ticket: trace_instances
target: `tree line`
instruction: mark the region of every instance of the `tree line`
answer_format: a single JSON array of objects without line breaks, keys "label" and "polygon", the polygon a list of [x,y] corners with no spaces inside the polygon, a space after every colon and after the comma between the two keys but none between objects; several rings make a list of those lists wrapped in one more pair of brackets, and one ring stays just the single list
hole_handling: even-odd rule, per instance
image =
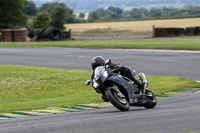
[{"label": "tree line", "polygon": [[89,22],[102,21],[122,20],[135,20],[137,19],[142,20],[147,19],[145,20],[152,19],[164,19],[171,18],[169,19],[178,18],[185,18],[196,17],[200,17],[200,6],[190,6],[182,8],[169,7],[159,8],[150,8],[150,9],[142,7],[140,8],[134,8],[130,10],[124,10],[120,8],[110,6],[112,7],[105,8],[101,8],[94,11],[89,14]]},{"label": "tree line", "polygon": [[[102,21],[110,21],[133,20],[144,20],[154,19],[177,18],[183,18],[196,17],[200,17],[200,6],[196,5],[197,6],[187,6],[183,8],[168,7],[160,8],[143,8],[145,7],[137,8],[133,8],[130,10],[124,10],[118,7],[111,6],[106,8],[100,8],[94,11],[90,12],[88,20],[81,20],[75,17],[73,10],[69,8],[63,3],[55,2],[42,4],[40,7],[36,7],[35,3],[33,1],[21,0],[14,0],[16,1],[8,0],[0,0],[1,4],[0,5],[0,28],[10,28],[14,26],[21,25],[27,25],[32,28],[41,28],[56,27],[64,30],[64,24],[67,23],[93,22]],[[80,18],[84,18],[84,13],[80,13]]]},{"label": "tree line", "polygon": [[32,28],[41,28],[56,27],[61,29],[65,29],[64,24],[67,23],[74,23],[79,21],[79,20],[75,18],[74,14],[72,9],[68,8],[65,4],[57,2],[49,3],[45,3],[40,7],[36,7],[35,3],[33,1],[21,0],[17,0],[13,1],[9,0],[0,0],[1,4],[0,5],[0,28],[10,28],[14,26],[21,25],[27,25]]},{"label": "tree line", "polygon": [[[72,8],[73,10],[81,12],[82,11],[92,11],[96,10],[101,7],[110,6],[119,7],[123,9],[126,9],[134,7],[150,7],[154,6],[158,7],[169,6],[175,7],[180,6],[178,7],[190,4],[196,5],[200,4],[200,1],[198,0],[59,0],[60,2],[64,3],[68,6]],[[45,1],[43,0],[35,0],[33,1],[37,4],[35,5],[41,5],[42,1]],[[57,0],[50,0],[52,1],[57,1]]]},{"label": "tree line", "polygon": [[23,9],[23,12],[29,16],[29,18],[27,22],[28,25],[33,28],[46,28],[52,26],[62,29],[66,28],[64,26],[65,23],[74,23],[79,22],[79,20],[75,18],[74,14],[72,9],[68,8],[64,3],[55,2],[49,3],[45,3],[40,7],[36,7],[35,3],[32,1],[30,1],[25,4],[26,8]]}]

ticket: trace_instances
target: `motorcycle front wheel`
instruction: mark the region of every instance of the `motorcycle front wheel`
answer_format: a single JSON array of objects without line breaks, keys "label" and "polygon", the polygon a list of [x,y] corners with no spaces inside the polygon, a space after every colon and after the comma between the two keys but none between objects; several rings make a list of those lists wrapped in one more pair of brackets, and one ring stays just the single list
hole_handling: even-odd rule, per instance
[{"label": "motorcycle front wheel", "polygon": [[108,89],[105,93],[106,96],[109,101],[118,109],[122,111],[128,111],[130,107],[130,105],[126,98],[124,97],[120,97],[117,92],[111,89]]}]

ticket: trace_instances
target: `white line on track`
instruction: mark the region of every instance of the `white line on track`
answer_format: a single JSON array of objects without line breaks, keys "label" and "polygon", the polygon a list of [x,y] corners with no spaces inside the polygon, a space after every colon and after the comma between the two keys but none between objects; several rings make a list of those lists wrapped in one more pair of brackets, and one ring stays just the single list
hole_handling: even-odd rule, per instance
[{"label": "white line on track", "polygon": [[[146,49],[112,49],[113,50],[120,51],[124,50],[122,51],[146,51],[159,52],[173,52],[178,53],[176,52],[183,53],[200,53],[200,51],[184,50],[160,50]],[[110,50],[111,49],[106,49],[106,50]]]}]

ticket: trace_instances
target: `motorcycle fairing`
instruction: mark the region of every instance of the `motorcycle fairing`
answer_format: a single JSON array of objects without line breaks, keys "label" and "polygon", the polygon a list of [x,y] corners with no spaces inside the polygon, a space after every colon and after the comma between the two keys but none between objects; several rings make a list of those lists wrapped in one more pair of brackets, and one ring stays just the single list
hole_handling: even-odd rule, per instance
[{"label": "motorcycle fairing", "polygon": [[112,82],[120,86],[125,89],[128,95],[128,99],[131,100],[129,99],[133,99],[139,95],[135,93],[138,91],[138,87],[137,89],[133,84],[133,82],[128,82],[128,81],[124,79],[122,75],[114,74],[114,75],[107,78],[104,82],[104,83],[108,81]]}]

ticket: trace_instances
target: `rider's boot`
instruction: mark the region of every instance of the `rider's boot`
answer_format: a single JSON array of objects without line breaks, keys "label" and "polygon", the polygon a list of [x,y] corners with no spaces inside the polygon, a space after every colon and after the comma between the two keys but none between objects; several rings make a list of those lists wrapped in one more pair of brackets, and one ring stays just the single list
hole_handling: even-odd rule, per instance
[{"label": "rider's boot", "polygon": [[138,87],[138,89],[142,90],[144,87],[145,83],[139,81],[136,77],[132,77],[131,79]]}]

